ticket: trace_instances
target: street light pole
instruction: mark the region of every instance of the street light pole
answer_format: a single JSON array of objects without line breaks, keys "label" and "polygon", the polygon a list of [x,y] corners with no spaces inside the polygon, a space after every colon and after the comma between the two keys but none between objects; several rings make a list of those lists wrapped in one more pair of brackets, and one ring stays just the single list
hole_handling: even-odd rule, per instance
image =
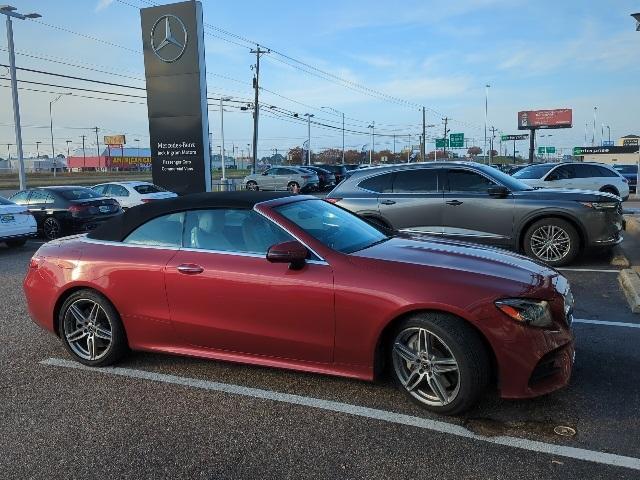
[{"label": "street light pole", "polygon": [[484,133],[484,151],[485,157],[486,159],[487,145],[487,134],[488,112],[488,97],[490,85],[486,83],[485,88],[485,112]]},{"label": "street light pole", "polygon": [[229,101],[231,98],[225,98],[221,97],[220,100],[221,124],[221,138],[222,148],[221,152],[222,158],[221,157],[222,173],[222,177],[221,179],[223,183],[226,182],[225,158],[225,151],[224,128],[224,112],[223,101]]},{"label": "street light pole", "polygon": [[55,153],[54,141],[53,132],[52,109],[52,105],[60,99],[64,95],[60,94],[53,100],[49,102],[50,124],[51,146],[52,152],[53,166],[54,178],[56,177],[56,173],[57,169]]},{"label": "street light pole", "polygon": [[595,132],[596,126],[597,110],[597,106],[594,106],[593,126],[592,133],[592,137],[591,146],[595,146]]},{"label": "street light pole", "polygon": [[40,143],[43,143],[40,141],[36,141],[37,155],[37,159],[41,158],[40,157],[39,151],[39,147]]},{"label": "street light pole", "polygon": [[23,20],[28,18],[32,19],[41,17],[38,13],[23,14],[17,13],[15,7],[8,5],[0,6],[0,13],[6,16],[7,39],[9,55],[10,72],[15,133],[18,160],[19,164],[19,183],[21,191],[26,188],[26,178],[24,164],[19,103],[16,72],[14,39],[13,38],[12,18]]},{"label": "street light pole", "polygon": [[372,129],[371,130],[371,147],[369,153],[369,162],[370,166],[372,164],[372,160],[373,152],[375,148],[375,121],[374,121],[367,127]]},{"label": "street light pole", "polygon": [[[638,148],[637,170],[636,187],[636,196],[638,196],[638,189],[640,185],[640,138],[637,138],[636,140]],[[636,20],[636,31],[640,31],[640,13],[635,13],[630,15]]]},{"label": "street light pole", "polygon": [[70,143],[72,143],[72,141],[70,140],[66,140],[67,148],[67,159],[70,155]]},{"label": "street light pole", "polygon": [[309,165],[311,165],[311,118],[315,116],[312,114],[307,113],[303,115],[308,118],[308,139],[307,144],[308,142],[307,163]]}]

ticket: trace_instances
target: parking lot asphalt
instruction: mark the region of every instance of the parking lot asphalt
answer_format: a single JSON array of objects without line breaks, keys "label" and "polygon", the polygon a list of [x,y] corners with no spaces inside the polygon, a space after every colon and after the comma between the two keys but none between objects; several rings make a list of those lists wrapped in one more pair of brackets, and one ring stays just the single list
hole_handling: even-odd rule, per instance
[{"label": "parking lot asphalt", "polygon": [[[561,391],[530,401],[503,401],[490,391],[476,408],[460,418],[437,417],[414,406],[386,381],[373,384],[348,379],[146,353],[133,353],[115,369],[76,369],[57,338],[39,329],[28,317],[20,286],[29,259],[39,244],[31,241],[25,247],[11,250],[0,245],[0,478],[76,478],[94,476],[104,478],[356,478],[529,479],[640,478],[640,353],[637,348],[640,328],[576,322],[577,359],[571,384]],[[640,326],[640,316],[630,313],[619,287],[615,268],[594,252],[563,272],[572,282],[578,320],[608,321]],[[556,426],[569,426],[577,432],[572,438],[555,434]]]}]

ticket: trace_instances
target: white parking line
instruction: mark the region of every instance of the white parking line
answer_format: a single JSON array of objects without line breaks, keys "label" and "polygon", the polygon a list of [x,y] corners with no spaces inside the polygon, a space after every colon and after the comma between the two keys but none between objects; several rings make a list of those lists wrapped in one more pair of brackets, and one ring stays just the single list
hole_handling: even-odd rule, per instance
[{"label": "white parking line", "polygon": [[601,464],[640,470],[640,458],[631,457],[608,453],[506,436],[489,437],[476,434],[461,426],[440,421],[402,414],[345,403],[236,385],[133,369],[108,367],[100,368],[91,368],[73,361],[55,358],[50,358],[39,363],[45,365],[77,369],[100,374],[106,374],[183,386],[285,403],[314,408],[414,427],[483,442],[565,457]]},{"label": "white parking line", "polygon": [[640,324],[620,322],[610,321],[593,320],[585,319],[573,319],[573,323],[591,324],[607,326],[623,327],[630,328],[640,328]]},{"label": "white parking line", "polygon": [[579,268],[559,268],[558,270],[562,271],[575,272],[589,272],[610,273],[620,273],[621,270],[617,269],[599,269]]}]

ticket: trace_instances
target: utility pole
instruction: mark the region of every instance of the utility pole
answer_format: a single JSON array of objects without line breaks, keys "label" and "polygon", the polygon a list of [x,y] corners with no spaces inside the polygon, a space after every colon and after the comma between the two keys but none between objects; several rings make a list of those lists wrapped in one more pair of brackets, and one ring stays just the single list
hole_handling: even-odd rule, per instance
[{"label": "utility pole", "polygon": [[221,180],[224,185],[226,181],[225,158],[225,152],[224,129],[224,110],[223,101],[227,101],[231,98],[223,98],[221,95],[220,100],[221,126],[221,141],[222,145],[221,156],[222,176]]},{"label": "utility pole", "polygon": [[485,88],[485,112],[484,133],[484,153],[486,159],[487,145],[487,134],[488,112],[488,97],[490,85],[486,83]]},{"label": "utility pole", "polygon": [[37,159],[41,158],[40,157],[39,150],[39,145],[43,142],[39,141],[34,142],[36,143],[37,153]]},{"label": "utility pole", "polygon": [[21,20],[38,18],[42,16],[36,13],[32,13],[24,15],[17,12],[15,7],[8,5],[0,6],[0,14],[4,14],[6,18],[7,39],[9,58],[12,97],[16,144],[19,167],[18,171],[19,175],[19,182],[20,190],[26,189],[26,178],[24,164],[19,103],[17,83],[15,59],[15,53],[12,23],[12,18],[16,18]]},{"label": "utility pole", "polygon": [[254,103],[254,121],[253,144],[253,162],[252,173],[256,173],[257,163],[258,140],[259,98],[259,80],[260,60],[260,56],[266,53],[270,53],[270,49],[261,49],[259,44],[257,44],[255,49],[251,49],[250,53],[256,54],[255,75],[253,79],[254,92],[255,96]]},{"label": "utility pole", "polygon": [[70,155],[70,151],[69,146],[70,148],[70,143],[72,143],[72,141],[71,140],[67,140],[65,141],[67,145],[67,159]]},{"label": "utility pole", "polygon": [[444,145],[443,150],[444,156],[446,159],[446,149],[447,131],[447,126],[449,119],[450,118],[446,117],[441,120],[444,122],[444,133],[443,137],[444,141],[443,142]]},{"label": "utility pole", "polygon": [[308,139],[307,144],[308,142],[307,161],[307,165],[311,165],[311,118],[315,116],[312,114],[307,113],[303,115],[308,118]]},{"label": "utility pole", "polygon": [[59,100],[63,95],[59,95],[53,100],[49,102],[50,122],[51,147],[52,151],[53,167],[54,179],[56,176],[57,166],[56,162],[54,142],[53,132],[52,109],[52,105]]},{"label": "utility pole", "polygon": [[86,169],[86,158],[85,143],[86,135],[81,135],[82,141],[83,160],[83,171],[85,167]]},{"label": "utility pole", "polygon": [[394,159],[395,161],[396,147],[396,134],[393,134],[393,149]]},{"label": "utility pole", "polygon": [[495,137],[495,133],[497,130],[496,128],[492,126],[490,129],[492,135],[491,136],[490,141],[489,160],[489,164],[493,163],[492,162],[493,144],[493,142]]},{"label": "utility pole", "polygon": [[96,167],[99,167],[100,153],[99,140],[98,133],[99,129],[97,126],[92,129],[95,131],[96,139],[96,145],[97,151],[98,163]]},{"label": "utility pole", "polygon": [[593,125],[592,136],[591,145],[594,146],[595,146],[595,131],[596,127],[597,109],[599,107],[595,106],[594,107]]},{"label": "utility pole", "polygon": [[369,153],[369,162],[370,166],[372,164],[372,160],[373,152],[375,148],[375,121],[374,121],[367,127],[372,129],[371,130],[371,147]]},{"label": "utility pole", "polygon": [[426,148],[426,110],[424,106],[422,108],[422,132],[421,153],[421,161],[423,162],[427,159],[425,158]]}]

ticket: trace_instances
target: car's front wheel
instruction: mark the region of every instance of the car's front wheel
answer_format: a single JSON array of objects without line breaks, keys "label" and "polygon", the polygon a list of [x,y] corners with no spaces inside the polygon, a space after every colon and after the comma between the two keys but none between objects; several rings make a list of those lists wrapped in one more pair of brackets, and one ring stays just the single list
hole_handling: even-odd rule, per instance
[{"label": "car's front wheel", "polygon": [[259,189],[257,182],[253,181],[248,181],[246,184],[246,189],[252,191],[258,191]]},{"label": "car's front wheel", "polygon": [[287,190],[292,193],[299,193],[300,189],[300,187],[298,183],[294,181],[292,182],[290,182],[287,186]]},{"label": "car's front wheel", "polygon": [[59,314],[59,333],[65,347],[77,361],[86,365],[98,367],[112,364],[121,358],[127,350],[127,343],[124,330],[118,314],[112,304],[105,297],[92,290],[84,289],[73,293],[64,302]]},{"label": "car's front wheel", "polygon": [[531,225],[525,234],[524,243],[524,248],[527,255],[531,257],[542,261],[553,267],[565,265],[570,263],[575,259],[579,252],[580,246],[580,239],[576,230],[570,223],[565,220],[557,218],[549,218],[540,220]]},{"label": "car's front wheel", "polygon": [[461,319],[441,313],[427,312],[412,316],[401,323],[392,335],[391,353],[394,379],[401,389],[415,402],[427,409],[440,414],[454,415],[463,412],[475,404],[487,386],[490,376],[490,365],[487,352],[478,333]]}]

